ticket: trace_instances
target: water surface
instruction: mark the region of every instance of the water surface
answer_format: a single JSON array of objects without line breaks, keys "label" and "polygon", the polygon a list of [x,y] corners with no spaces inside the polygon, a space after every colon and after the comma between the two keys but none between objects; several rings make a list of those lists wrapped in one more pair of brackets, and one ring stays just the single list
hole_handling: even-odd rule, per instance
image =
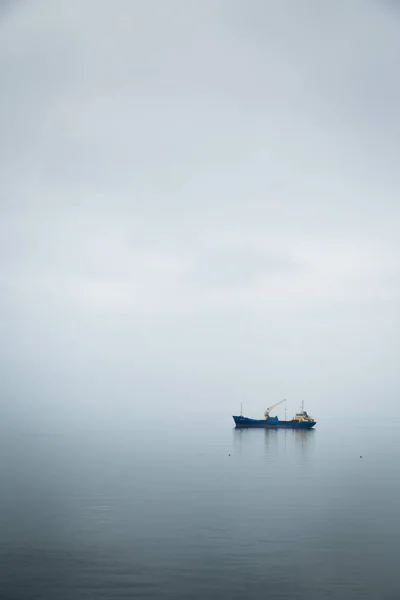
[{"label": "water surface", "polygon": [[190,427],[177,423],[142,427],[64,432],[19,431],[3,435],[1,446],[0,548],[1,598],[12,600],[34,599],[51,600],[146,598],[187,599],[219,598],[256,600],[268,598],[309,599],[394,599],[400,597],[400,571],[398,567],[400,544],[400,485],[398,471],[400,444],[396,427],[359,426],[340,429],[332,423],[319,423],[313,431],[234,430],[228,417],[211,425],[199,421]]}]

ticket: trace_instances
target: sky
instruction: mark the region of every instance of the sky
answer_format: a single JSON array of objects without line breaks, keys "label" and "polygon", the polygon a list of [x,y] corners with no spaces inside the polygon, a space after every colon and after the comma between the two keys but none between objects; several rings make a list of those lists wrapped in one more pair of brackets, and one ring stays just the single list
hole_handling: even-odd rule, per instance
[{"label": "sky", "polygon": [[287,409],[294,412],[303,398],[314,418],[333,419],[339,414],[389,416],[397,407],[399,307],[400,86],[397,74],[400,58],[400,6],[396,1],[240,0],[113,0],[4,0],[0,3],[1,317],[0,371],[2,383],[2,422],[18,428],[72,426],[94,423],[127,426],[143,416],[159,422],[172,413],[176,419],[231,418],[243,401],[246,414],[260,418],[267,406],[287,397]]}]

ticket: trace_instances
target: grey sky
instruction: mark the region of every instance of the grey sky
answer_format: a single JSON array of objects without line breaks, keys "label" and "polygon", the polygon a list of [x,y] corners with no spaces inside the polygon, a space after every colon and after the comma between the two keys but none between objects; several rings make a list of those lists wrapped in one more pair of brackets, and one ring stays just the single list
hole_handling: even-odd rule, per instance
[{"label": "grey sky", "polygon": [[396,405],[399,313],[399,202],[400,88],[397,75],[400,58],[400,16],[395,2],[263,0],[146,0],[33,0],[4,3],[0,13],[1,133],[1,298],[2,332],[1,361],[5,405],[19,415],[44,414],[53,419],[69,411],[85,419],[96,406],[104,418],[134,417],[136,411],[160,413],[169,406],[180,412],[208,410],[229,416],[243,398],[253,415],[268,403],[287,396],[293,408],[305,397],[313,413],[330,416],[332,402],[356,408],[381,402],[383,411]]}]

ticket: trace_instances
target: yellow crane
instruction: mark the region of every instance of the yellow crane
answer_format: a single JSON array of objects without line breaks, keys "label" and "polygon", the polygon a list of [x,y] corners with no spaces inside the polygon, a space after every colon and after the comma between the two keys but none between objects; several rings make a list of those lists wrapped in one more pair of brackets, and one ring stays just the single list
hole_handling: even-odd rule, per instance
[{"label": "yellow crane", "polygon": [[286,401],[286,399],[284,399],[273,405],[267,408],[264,414],[265,419],[267,420],[269,416],[270,411],[282,403]]}]

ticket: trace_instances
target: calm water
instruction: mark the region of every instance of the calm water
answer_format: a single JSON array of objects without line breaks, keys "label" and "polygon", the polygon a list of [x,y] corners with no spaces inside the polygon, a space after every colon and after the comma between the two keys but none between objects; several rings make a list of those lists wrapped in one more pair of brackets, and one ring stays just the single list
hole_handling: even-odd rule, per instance
[{"label": "calm water", "polygon": [[400,597],[400,488],[399,473],[400,443],[397,427],[363,427],[338,430],[328,423],[319,423],[313,432],[234,430],[229,419],[222,419],[211,427],[196,421],[190,429],[178,423],[158,425],[144,433],[140,428],[129,431],[87,431],[47,435],[39,431],[3,435],[1,445],[0,549],[1,599],[19,600],[110,599],[149,598],[190,600],[207,598],[246,599],[284,598],[303,599],[396,599]]}]

